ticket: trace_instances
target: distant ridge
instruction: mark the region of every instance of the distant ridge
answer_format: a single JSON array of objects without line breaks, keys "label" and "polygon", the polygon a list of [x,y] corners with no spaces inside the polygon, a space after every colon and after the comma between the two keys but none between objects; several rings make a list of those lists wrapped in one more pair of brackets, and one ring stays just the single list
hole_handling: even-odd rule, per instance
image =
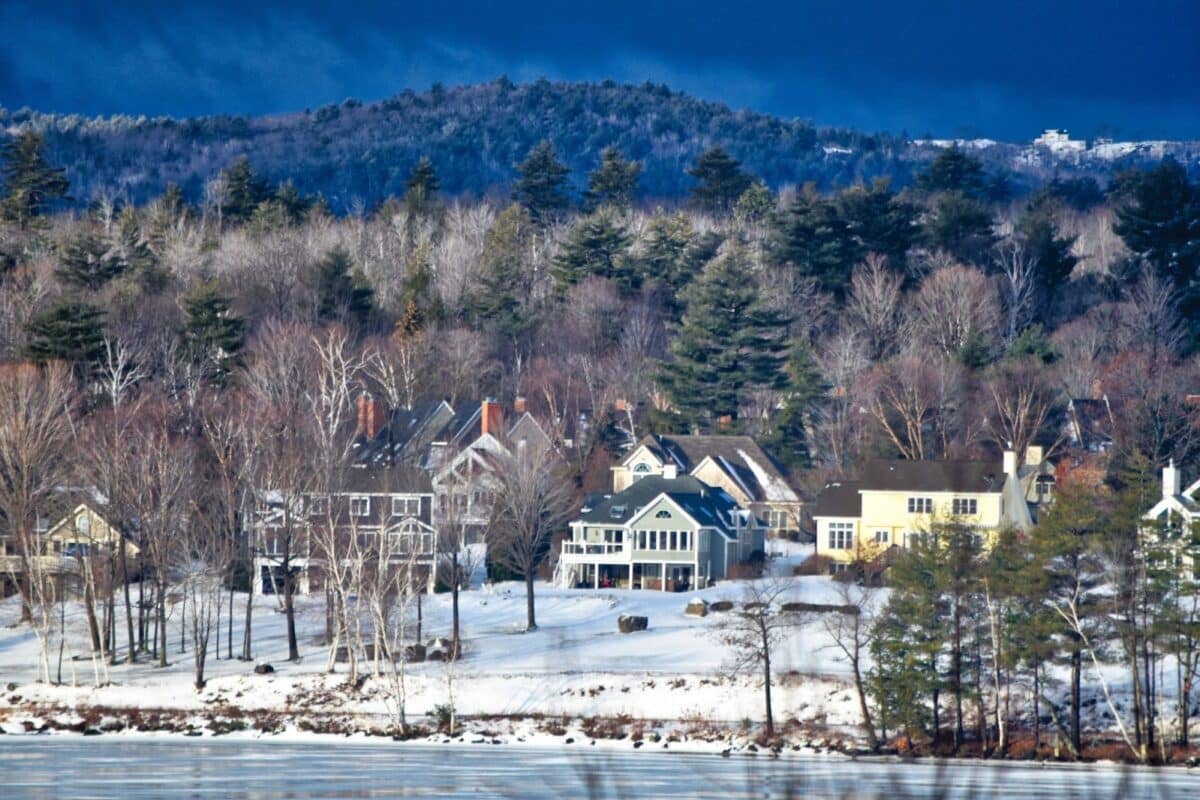
[{"label": "distant ridge", "polygon": [[[432,157],[444,191],[450,195],[507,196],[514,165],[540,139],[550,138],[579,188],[607,145],[643,162],[642,201],[670,203],[685,197],[692,183],[684,171],[704,149],[719,143],[772,187],[813,182],[824,189],[886,176],[897,188],[909,184],[915,171],[948,141],[912,141],[905,136],[816,127],[804,120],[790,120],[697,99],[657,84],[576,83],[541,81],[519,85],[502,78],[484,84],[401,93],[373,104],[353,100],[299,112],[256,117],[222,116],[183,119],[119,117],[101,118],[0,109],[0,128],[9,133],[29,126],[46,132],[52,160],[67,168],[74,197],[82,204],[102,194],[142,202],[159,194],[168,183],[178,183],[193,201],[203,196],[204,183],[242,154],[270,180],[292,179],[303,192],[322,192],[334,208],[370,207],[390,195],[402,195],[409,171],[423,154]],[[1102,178],[1119,168],[1174,155],[1194,170],[1200,165],[1200,147],[1195,143],[1154,143],[1154,147],[1109,148],[1112,158],[1091,158],[987,140],[973,140],[974,151],[1018,193],[1056,174],[1092,174]]]}]

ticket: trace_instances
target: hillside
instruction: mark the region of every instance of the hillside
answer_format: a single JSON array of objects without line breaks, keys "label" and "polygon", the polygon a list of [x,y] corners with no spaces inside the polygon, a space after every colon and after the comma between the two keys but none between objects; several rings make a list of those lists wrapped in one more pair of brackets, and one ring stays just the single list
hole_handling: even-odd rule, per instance
[{"label": "hillside", "polygon": [[[205,182],[243,153],[268,179],[292,179],[301,191],[323,193],[335,209],[344,210],[360,202],[370,207],[389,195],[402,195],[409,171],[423,154],[432,157],[444,191],[452,195],[506,194],[515,163],[540,139],[549,138],[572,171],[571,181],[578,189],[610,144],[645,164],[640,188],[642,201],[673,201],[685,196],[693,183],[684,171],[704,149],[718,142],[772,187],[814,181],[824,189],[887,176],[897,188],[909,184],[915,168],[933,156],[944,142],[914,141],[902,136],[831,129],[700,100],[660,85],[537,82],[518,86],[502,78],[485,84],[400,94],[373,104],[355,100],[287,114],[257,117],[223,116],[188,119],[115,117],[99,118],[0,109],[0,126],[10,133],[29,126],[46,132],[52,161],[67,168],[74,199],[82,204],[103,193],[140,203],[159,194],[169,181],[181,185],[191,200],[202,198]],[[1196,159],[1194,146],[1115,149],[1116,158],[1088,159],[1071,154],[1032,158],[1021,146],[985,141],[966,143],[1017,192],[1053,174],[1105,174],[1125,163],[1153,160],[1168,152]]]}]

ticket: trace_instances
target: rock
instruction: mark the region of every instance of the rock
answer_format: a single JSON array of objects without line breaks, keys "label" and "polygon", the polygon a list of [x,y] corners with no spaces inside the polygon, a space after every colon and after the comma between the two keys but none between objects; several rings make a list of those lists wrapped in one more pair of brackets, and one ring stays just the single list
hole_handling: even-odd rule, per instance
[{"label": "rock", "polygon": [[443,649],[431,649],[426,652],[425,660],[431,662],[443,662],[447,660],[448,651]]},{"label": "rock", "polygon": [[436,637],[428,641],[426,646],[428,650],[437,650],[450,651],[451,643],[448,638],[440,637]]},{"label": "rock", "polygon": [[687,605],[684,613],[691,616],[702,617],[707,616],[708,612],[708,605],[703,599],[697,598],[693,598]]},{"label": "rock", "polygon": [[647,630],[648,625],[648,618],[644,616],[628,615],[621,615],[618,619],[618,628],[621,633],[628,633]]},{"label": "rock", "polygon": [[274,667],[269,663],[264,663],[255,664],[254,671],[255,674],[273,674],[275,671]]},{"label": "rock", "polygon": [[425,661],[427,652],[425,646],[420,644],[415,644],[404,647],[404,659],[406,663],[417,663]]},{"label": "rock", "polygon": [[708,609],[711,612],[718,613],[731,611],[734,605],[732,601],[726,600],[720,600],[709,604]]}]

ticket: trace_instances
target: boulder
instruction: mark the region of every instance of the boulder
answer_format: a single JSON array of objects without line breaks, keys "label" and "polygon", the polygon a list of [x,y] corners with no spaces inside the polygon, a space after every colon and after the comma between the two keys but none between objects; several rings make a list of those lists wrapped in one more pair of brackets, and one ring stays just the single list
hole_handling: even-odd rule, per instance
[{"label": "boulder", "polygon": [[628,615],[621,615],[618,619],[618,628],[621,633],[629,633],[646,630],[648,626],[648,618],[644,616]]},{"label": "boulder", "polygon": [[425,660],[431,662],[443,662],[448,660],[448,650],[438,649],[431,649],[426,652]]},{"label": "boulder", "polygon": [[270,663],[260,663],[255,665],[254,670],[254,674],[273,674],[275,671],[273,667]]},{"label": "boulder", "polygon": [[709,609],[708,603],[699,598],[693,598],[687,605],[684,613],[687,615],[701,617],[707,616]]},{"label": "boulder", "polygon": [[426,661],[426,650],[425,646],[418,643],[404,647],[404,659],[406,663],[417,663]]},{"label": "boulder", "polygon": [[711,612],[718,613],[731,611],[734,605],[732,601],[726,600],[720,600],[709,604],[708,609]]}]

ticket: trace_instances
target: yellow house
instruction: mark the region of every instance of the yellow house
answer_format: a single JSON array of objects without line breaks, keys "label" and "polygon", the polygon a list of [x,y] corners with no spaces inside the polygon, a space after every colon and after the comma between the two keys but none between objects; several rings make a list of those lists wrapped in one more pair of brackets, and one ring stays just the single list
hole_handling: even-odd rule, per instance
[{"label": "yellow house", "polygon": [[1024,463],[1019,463],[1015,452],[1005,451],[1002,461],[929,461],[879,460],[868,462],[859,479],[828,484],[818,498],[813,516],[817,527],[816,554],[833,559],[832,571],[844,570],[849,562],[879,558],[891,548],[908,548],[915,537],[929,530],[933,520],[952,519],[967,524],[985,534],[1009,527],[1028,531],[1032,527],[1037,504],[1048,501],[1053,480],[1049,465],[1043,462],[1041,448],[1030,447]]},{"label": "yellow house", "polygon": [[46,531],[42,538],[45,555],[67,557],[97,555],[103,553],[115,553],[118,541],[122,543],[129,558],[135,558],[140,549],[111,525],[87,503],[81,503]]}]

